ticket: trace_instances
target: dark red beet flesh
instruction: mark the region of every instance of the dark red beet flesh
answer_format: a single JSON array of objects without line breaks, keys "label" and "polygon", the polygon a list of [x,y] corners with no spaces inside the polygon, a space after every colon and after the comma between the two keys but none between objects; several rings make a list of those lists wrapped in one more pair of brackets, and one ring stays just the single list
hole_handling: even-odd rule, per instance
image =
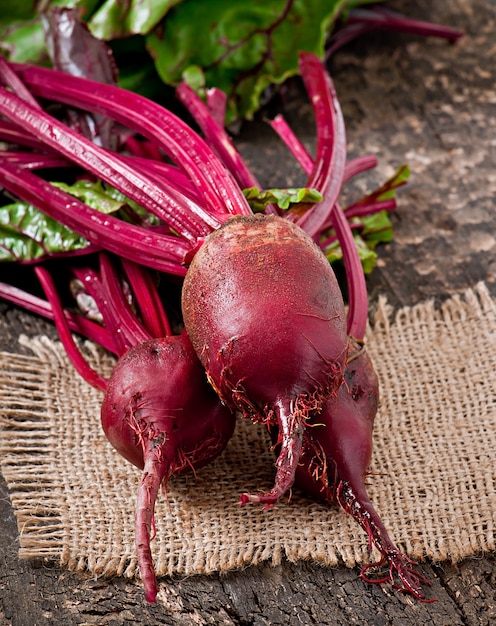
[{"label": "dark red beet flesh", "polygon": [[232,218],[210,235],[194,257],[184,282],[182,300],[184,322],[193,345],[213,386],[226,404],[254,420],[277,426],[280,437],[280,449],[274,486],[267,494],[242,494],[241,502],[263,502],[269,507],[291,487],[301,451],[305,422],[312,412],[318,412],[329,397],[336,393],[341,383],[347,348],[346,323],[342,296],[333,271],[323,253],[299,227],[283,218],[259,215]]},{"label": "dark red beet flesh", "polygon": [[133,347],[117,363],[108,384],[102,405],[102,424],[108,439],[120,454],[143,471],[137,495],[135,536],[138,562],[147,601],[155,603],[158,590],[150,546],[150,538],[156,499],[161,485],[166,486],[172,474],[201,467],[216,458],[225,447],[234,429],[234,416],[228,408],[222,405],[206,379],[205,373],[187,336],[185,332],[181,335],[149,340]]},{"label": "dark red beet flesh", "polygon": [[[365,581],[379,583],[389,581],[397,588],[427,602],[421,587],[422,583],[430,584],[423,576],[411,567],[416,564],[398,550],[390,538],[387,531],[366,492],[365,479],[372,453],[372,431],[378,404],[378,379],[369,356],[363,347],[355,345],[350,350],[350,357],[344,375],[344,380],[336,396],[330,397],[320,416],[311,417],[310,423],[315,423],[314,427],[306,428],[300,465],[297,469],[295,483],[307,493],[329,502],[337,501],[344,511],[351,515],[367,533],[370,544],[374,544],[381,553],[381,560],[377,563],[372,563],[362,568],[361,576]],[[384,565],[390,570],[385,577],[371,579],[366,574],[369,569]]]}]

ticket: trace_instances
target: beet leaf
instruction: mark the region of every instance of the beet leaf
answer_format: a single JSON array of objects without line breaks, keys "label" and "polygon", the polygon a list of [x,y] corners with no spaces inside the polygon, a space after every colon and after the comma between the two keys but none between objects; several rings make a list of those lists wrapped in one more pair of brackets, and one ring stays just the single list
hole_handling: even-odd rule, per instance
[{"label": "beet leaf", "polygon": [[315,189],[306,188],[294,188],[272,189],[260,190],[255,187],[251,187],[243,190],[243,192],[254,212],[264,212],[268,205],[274,204],[281,209],[285,210],[296,208],[300,205],[304,205],[317,203],[321,201],[322,197],[321,193]]},{"label": "beet leaf", "polygon": [[46,215],[30,204],[19,201],[0,207],[0,261],[20,262],[35,261],[48,256],[52,256],[68,252],[93,250],[94,248],[85,238],[58,221]]}]

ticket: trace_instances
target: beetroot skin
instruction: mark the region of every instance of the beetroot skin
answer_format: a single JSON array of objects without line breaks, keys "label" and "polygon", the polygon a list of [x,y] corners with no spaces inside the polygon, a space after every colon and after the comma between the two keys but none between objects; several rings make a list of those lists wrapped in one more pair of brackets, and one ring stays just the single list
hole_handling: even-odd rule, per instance
[{"label": "beetroot skin", "polygon": [[213,386],[225,404],[255,421],[278,426],[280,448],[274,487],[266,494],[243,494],[241,502],[263,502],[269,507],[290,488],[299,459],[306,421],[310,414],[318,414],[328,399],[336,394],[341,384],[347,349],[346,321],[342,296],[333,271],[323,253],[300,228],[288,220],[275,216],[256,215],[231,218],[208,237],[193,259],[183,285],[182,306],[186,330]]},{"label": "beetroot skin", "polygon": [[232,412],[221,403],[206,379],[205,373],[187,336],[187,334],[146,341],[130,349],[117,363],[110,378],[102,405],[101,414],[103,428],[110,442],[121,455],[143,471],[137,495],[135,536],[138,561],[147,601],[156,602],[157,586],[150,546],[150,538],[156,499],[161,485],[166,486],[172,474],[199,468],[210,462],[220,454],[233,433],[235,421]]}]

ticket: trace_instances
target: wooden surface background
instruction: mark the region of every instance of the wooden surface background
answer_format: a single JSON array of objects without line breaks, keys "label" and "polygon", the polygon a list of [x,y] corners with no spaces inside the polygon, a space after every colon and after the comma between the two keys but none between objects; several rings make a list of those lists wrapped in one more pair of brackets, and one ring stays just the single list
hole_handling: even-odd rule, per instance
[{"label": "wooden surface background", "polygon": [[[350,156],[371,152],[379,156],[379,167],[350,186],[348,193],[354,197],[391,173],[395,167],[406,162],[412,169],[411,183],[400,192],[400,205],[394,216],[395,242],[379,249],[380,265],[367,280],[372,304],[379,294],[385,294],[394,308],[432,298],[438,301],[484,280],[496,296],[496,3],[492,0],[454,0],[450,3],[394,0],[387,5],[417,18],[445,23],[464,29],[467,35],[454,46],[443,41],[389,33],[373,33],[341,50],[329,64],[346,120]],[[162,591],[158,606],[146,605],[140,584],[124,580],[97,580],[63,571],[48,563],[20,562],[17,557],[17,530],[5,483],[0,481],[0,626],[85,625],[215,625],[240,626],[333,624],[471,626],[496,623],[496,560],[494,555],[478,555],[456,566],[448,563],[422,565],[422,570],[432,581],[431,595],[439,602],[423,605],[384,586],[368,586],[359,579],[357,571],[344,568],[325,569],[308,563],[253,567],[226,575],[161,581]],[[244,126],[237,142],[265,185],[277,186],[296,184],[302,175],[267,125],[260,120]],[[18,333],[54,332],[46,323],[0,302],[0,350],[18,350]],[[315,135],[309,106],[296,84],[285,94],[284,113],[307,144],[311,146]],[[2,277],[11,270],[1,267]]]}]

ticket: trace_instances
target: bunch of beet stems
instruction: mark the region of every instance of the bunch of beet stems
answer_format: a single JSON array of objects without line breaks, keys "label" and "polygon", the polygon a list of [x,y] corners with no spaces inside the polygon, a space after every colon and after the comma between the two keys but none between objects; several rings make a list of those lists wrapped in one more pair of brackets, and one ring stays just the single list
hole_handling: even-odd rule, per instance
[{"label": "bunch of beet stems", "polygon": [[[94,248],[105,250],[131,262],[168,274],[185,277],[188,265],[209,235],[235,216],[252,217],[252,212],[242,192],[244,186],[258,186],[257,181],[234,148],[222,126],[222,99],[217,91],[211,92],[205,106],[185,85],[178,90],[179,96],[200,126],[205,136],[206,142],[183,122],[157,104],[113,86],[104,85],[44,68],[13,64],[4,65],[4,81],[11,89],[0,88],[0,112],[10,123],[4,122],[5,136],[17,137],[16,142],[37,151],[31,160],[18,152],[0,156],[0,184],[8,191],[84,236]],[[281,217],[294,222],[316,242],[333,226],[342,245],[349,289],[349,307],[347,331],[354,349],[349,348],[348,372],[352,371],[364,352],[361,348],[367,321],[367,300],[364,277],[346,218],[338,203],[338,195],[345,180],[375,165],[375,159],[371,157],[357,159],[347,164],[344,125],[334,88],[320,61],[311,54],[301,53],[300,69],[315,111],[317,134],[316,156],[312,160],[281,118],[272,124],[308,173],[307,185],[322,192],[323,201],[301,215],[290,212]],[[409,560],[395,547],[362,488],[366,467],[359,466],[359,475],[324,481],[327,492],[314,480],[320,494],[336,501],[361,524],[381,554],[381,562],[389,567],[387,578],[396,586],[420,599],[425,599],[419,584],[426,581],[411,569]],[[62,164],[63,160],[108,183],[158,217],[163,226],[155,227],[128,223],[95,210],[36,175],[33,170]],[[166,155],[173,164],[137,156],[126,156],[99,147],[45,112],[38,103],[39,98],[107,116],[142,136]],[[328,459],[322,442],[310,440],[306,432],[293,432],[283,424],[275,424],[280,451],[273,492],[269,504],[273,503],[292,485],[302,453],[309,456],[308,469],[312,469],[316,458],[310,450],[321,454],[322,467],[316,475],[323,476],[332,459]],[[394,201],[381,202],[372,194],[368,200],[353,207],[354,215],[394,207]],[[85,331],[66,315],[58,315],[59,329],[69,345],[67,329]],[[44,286],[51,295],[51,315],[55,316],[54,298],[45,277]],[[100,389],[106,389],[106,383],[94,376],[90,382]],[[270,205],[265,212],[281,216],[279,208]],[[99,342],[110,342],[109,334],[101,334]],[[149,595],[153,602],[153,587]]]}]

